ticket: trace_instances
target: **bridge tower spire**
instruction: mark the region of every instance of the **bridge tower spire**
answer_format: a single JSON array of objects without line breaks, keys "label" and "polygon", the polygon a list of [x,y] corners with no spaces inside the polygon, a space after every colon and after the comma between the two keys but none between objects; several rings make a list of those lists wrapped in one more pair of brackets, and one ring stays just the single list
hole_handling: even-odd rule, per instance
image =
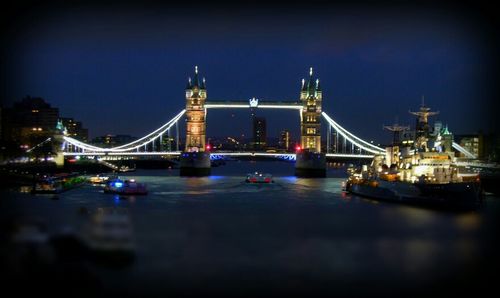
[{"label": "bridge tower spire", "polygon": [[319,83],[319,79],[314,80],[313,73],[313,68],[311,67],[309,71],[309,76],[308,81],[302,80],[302,86],[300,94],[300,100],[303,104],[303,108],[301,112],[301,149],[317,153],[321,152],[321,129],[320,125],[322,108],[322,91]]},{"label": "bridge tower spire", "polygon": [[186,89],[186,137],[185,152],[201,152],[205,151],[206,125],[205,119],[206,115],[206,111],[204,106],[207,94],[206,93],[205,81],[204,77],[200,83],[198,68],[199,67],[195,66],[195,72],[193,80],[189,79]]}]

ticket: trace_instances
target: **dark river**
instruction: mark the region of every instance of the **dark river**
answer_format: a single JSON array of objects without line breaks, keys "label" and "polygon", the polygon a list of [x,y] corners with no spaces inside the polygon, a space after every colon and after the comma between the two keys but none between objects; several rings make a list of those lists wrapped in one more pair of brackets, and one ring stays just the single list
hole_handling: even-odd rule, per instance
[{"label": "dark river", "polygon": [[[147,184],[149,195],[125,198],[104,193],[100,187],[88,185],[59,194],[56,200],[50,195],[33,195],[15,190],[3,190],[1,201],[3,271],[8,275],[5,284],[10,284],[18,293],[29,290],[65,295],[90,297],[99,295],[176,297],[181,296],[293,296],[357,297],[362,296],[401,297],[437,295],[448,296],[463,294],[477,295],[497,286],[492,284],[498,264],[498,220],[500,212],[500,198],[487,196],[484,204],[478,211],[450,212],[375,201],[344,194],[341,190],[341,183],[346,177],[345,169],[329,169],[328,179],[299,179],[292,176],[294,164],[283,162],[234,162],[212,169],[212,176],[201,178],[178,177],[178,170],[140,170],[123,175]],[[50,235],[69,230],[78,233],[89,215],[101,207],[126,208],[131,216],[136,246],[136,257],[132,264],[118,267],[92,261],[85,258],[72,258],[46,266],[19,265],[9,241],[14,225],[35,219],[44,223]],[[247,185],[243,182],[246,172],[261,170],[273,174],[276,182],[271,185]]]}]

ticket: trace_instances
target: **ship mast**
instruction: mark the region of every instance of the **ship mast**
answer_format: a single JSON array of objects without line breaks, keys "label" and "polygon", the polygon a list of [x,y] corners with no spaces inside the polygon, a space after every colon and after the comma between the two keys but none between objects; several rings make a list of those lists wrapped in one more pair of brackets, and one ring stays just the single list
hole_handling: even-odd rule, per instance
[{"label": "ship mast", "polygon": [[431,112],[431,108],[425,106],[424,97],[422,95],[422,103],[419,111],[415,112],[409,111],[409,113],[418,116],[417,120],[415,140],[416,146],[418,148],[427,149],[427,142],[429,135],[429,130],[428,117],[433,116],[439,114],[439,111]]},{"label": "ship mast", "polygon": [[393,132],[393,146],[398,144],[399,142],[399,136],[401,131],[409,130],[411,128],[408,126],[402,126],[398,124],[398,119],[396,116],[396,120],[394,124],[392,125],[387,125],[383,126],[383,129],[386,129]]},{"label": "ship mast", "polygon": [[415,115],[419,117],[418,119],[421,124],[427,124],[428,122],[428,117],[431,116],[439,114],[439,111],[433,112],[429,111],[432,109],[430,108],[425,106],[424,97],[423,95],[422,97],[422,104],[420,108],[420,111],[415,112],[409,111],[409,113]]}]

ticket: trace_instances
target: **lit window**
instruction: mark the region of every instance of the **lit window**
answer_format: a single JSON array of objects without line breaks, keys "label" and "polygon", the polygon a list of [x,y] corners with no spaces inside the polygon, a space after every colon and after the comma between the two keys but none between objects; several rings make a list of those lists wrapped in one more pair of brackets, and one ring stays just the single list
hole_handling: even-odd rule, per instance
[{"label": "lit window", "polygon": [[314,128],[307,128],[307,134],[315,134],[316,133],[316,129]]}]

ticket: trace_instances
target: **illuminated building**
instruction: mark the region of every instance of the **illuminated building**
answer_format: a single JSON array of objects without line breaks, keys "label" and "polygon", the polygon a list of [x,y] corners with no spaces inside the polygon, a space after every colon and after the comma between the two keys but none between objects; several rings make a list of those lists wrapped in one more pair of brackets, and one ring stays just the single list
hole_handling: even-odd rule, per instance
[{"label": "illuminated building", "polygon": [[54,128],[56,127],[59,116],[59,110],[54,108],[43,99],[38,97],[33,97],[27,96],[19,102],[14,103],[13,107],[3,109],[2,122],[2,131],[4,140],[22,145],[26,147],[31,147],[41,142],[52,135]]},{"label": "illuminated building", "polygon": [[133,137],[129,135],[114,135],[108,134],[106,135],[97,137],[92,140],[92,144],[99,146],[106,147],[112,147],[121,145],[129,143],[137,139],[137,138]]},{"label": "illuminated building", "polygon": [[67,136],[69,136],[81,141],[86,142],[88,141],[88,129],[84,128],[83,127],[82,122],[78,121],[76,121],[72,118],[66,118],[62,117],[64,118],[60,118],[64,127],[67,129]]},{"label": "illuminated building", "polygon": [[[468,151],[475,155],[476,156],[481,159],[485,157],[484,150],[484,138],[482,134],[468,134],[466,135],[456,135],[457,143]],[[461,158],[462,157],[466,157],[463,153],[459,153]]]},{"label": "illuminated building", "polygon": [[321,131],[320,126],[322,106],[322,93],[319,82],[319,79],[313,80],[313,71],[310,67],[309,77],[308,81],[302,80],[302,86],[300,95],[300,99],[303,104],[303,108],[301,114],[301,148],[308,151],[321,153]]},{"label": "illuminated building", "polygon": [[201,152],[205,151],[206,124],[205,121],[206,114],[204,104],[205,106],[206,95],[205,78],[202,79],[201,84],[198,75],[198,67],[195,65],[195,74],[192,81],[190,77],[186,89],[186,137],[185,152]]},{"label": "illuminated building", "polygon": [[263,117],[253,117],[253,146],[254,150],[263,150],[265,149],[267,144],[266,139],[267,138],[266,131],[266,119]]},{"label": "illuminated building", "polygon": [[280,149],[284,149],[287,151],[291,150],[290,149],[290,131],[286,130],[283,130],[280,134],[279,145]]}]

